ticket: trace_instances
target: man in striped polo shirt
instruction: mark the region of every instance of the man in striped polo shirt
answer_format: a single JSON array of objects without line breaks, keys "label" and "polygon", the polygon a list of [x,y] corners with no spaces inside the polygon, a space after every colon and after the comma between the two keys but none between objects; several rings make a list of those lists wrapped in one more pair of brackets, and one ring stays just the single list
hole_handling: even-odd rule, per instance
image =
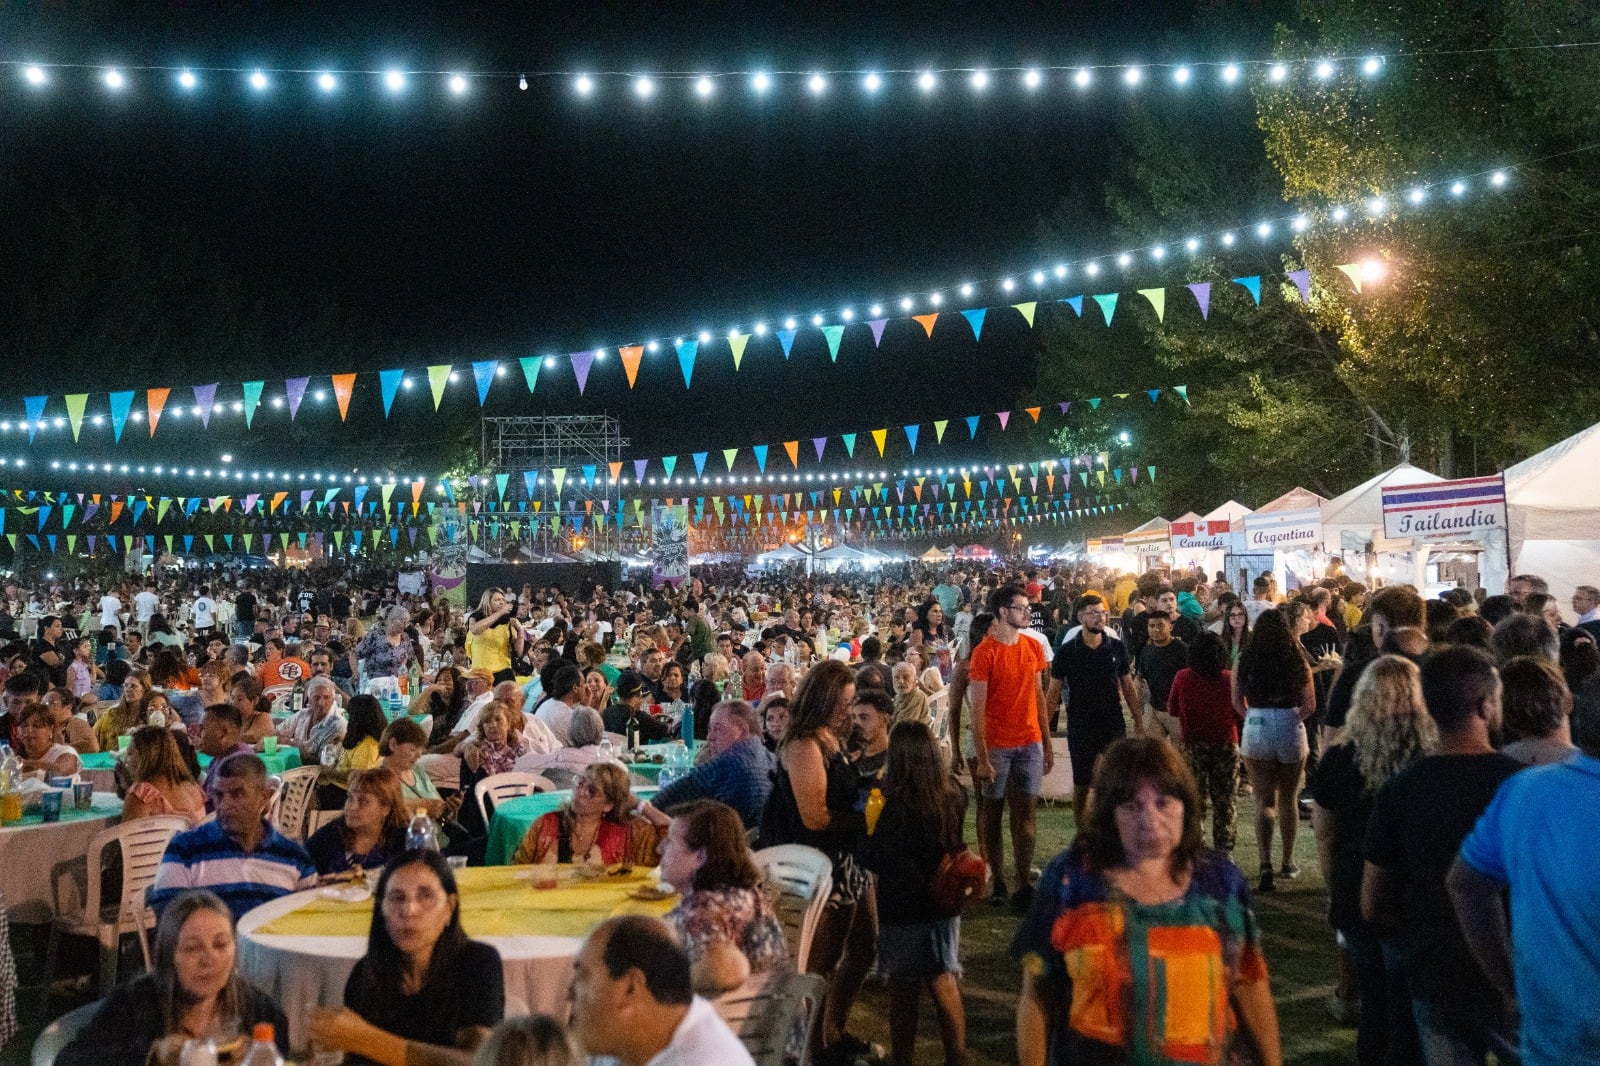
[{"label": "man in striped polo shirt", "polygon": [[255,906],[316,884],[316,870],[304,849],[275,830],[265,817],[273,791],[264,762],[255,754],[241,753],[226,757],[217,768],[212,791],[217,818],[176,836],[169,842],[147,899],[158,915],[169,902],[185,891],[200,888],[210,889],[228,905],[236,921]]}]

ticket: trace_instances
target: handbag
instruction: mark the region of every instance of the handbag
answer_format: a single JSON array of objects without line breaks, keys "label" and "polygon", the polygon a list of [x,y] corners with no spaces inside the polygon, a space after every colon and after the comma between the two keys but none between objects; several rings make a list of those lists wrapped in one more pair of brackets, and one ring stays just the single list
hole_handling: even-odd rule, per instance
[{"label": "handbag", "polygon": [[985,861],[969,849],[962,847],[943,856],[929,886],[929,894],[937,910],[945,917],[957,917],[970,904],[985,897],[990,872]]}]

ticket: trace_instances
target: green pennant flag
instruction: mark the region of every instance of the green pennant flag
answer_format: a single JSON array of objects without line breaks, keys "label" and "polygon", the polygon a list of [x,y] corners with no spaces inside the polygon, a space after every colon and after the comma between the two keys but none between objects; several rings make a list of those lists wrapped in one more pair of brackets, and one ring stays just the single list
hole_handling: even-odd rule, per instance
[{"label": "green pennant flag", "polygon": [[734,463],[735,458],[739,450],[738,448],[730,448],[728,449],[723,449],[723,453],[727,470],[730,472]]},{"label": "green pennant flag", "polygon": [[566,468],[552,468],[552,476],[554,481],[556,493],[559,497],[562,492],[567,473]]},{"label": "green pennant flag", "polygon": [[521,357],[519,361],[530,393],[535,391],[536,381],[539,368],[542,363],[542,357],[532,356],[530,357]]},{"label": "green pennant flag", "polygon": [[265,381],[257,380],[242,382],[243,403],[247,429],[251,428],[254,413],[259,404]]},{"label": "green pennant flag", "polygon": [[79,438],[79,434],[87,398],[87,394],[72,394],[64,397],[75,444]]},{"label": "green pennant flag", "polygon": [[1187,406],[1189,403],[1186,385],[1176,385],[1171,387],[1184,401]]},{"label": "green pennant flag", "polygon": [[439,409],[445,387],[448,382],[452,367],[448,364],[428,366],[427,371],[436,411]]},{"label": "green pennant flag", "polygon": [[1156,312],[1159,322],[1164,322],[1165,288],[1138,289],[1139,294],[1145,297],[1150,303]]},{"label": "green pennant flag", "polygon": [[1031,328],[1034,324],[1037,301],[1031,302],[1019,303],[1012,306],[1022,314]]},{"label": "green pennant flag", "polygon": [[1111,325],[1118,298],[1118,293],[1093,295],[1092,299],[1100,306],[1107,326]]}]

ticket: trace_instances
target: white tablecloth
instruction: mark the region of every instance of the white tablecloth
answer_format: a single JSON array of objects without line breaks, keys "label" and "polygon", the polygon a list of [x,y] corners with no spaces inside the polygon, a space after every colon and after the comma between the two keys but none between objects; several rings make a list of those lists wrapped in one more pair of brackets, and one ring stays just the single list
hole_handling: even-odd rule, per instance
[{"label": "white tablecloth", "polygon": [[[257,934],[255,930],[315,897],[316,889],[291,895],[256,907],[237,922],[239,970],[281,1007],[289,1022],[291,1047],[304,1048],[308,1042],[308,1019],[312,1008],[342,1006],[345,983],[356,962],[366,953],[366,936],[285,936]],[[545,1013],[564,1020],[568,1013],[567,993],[573,962],[582,944],[581,938],[546,936],[480,937],[498,951],[502,961],[507,1013]]]},{"label": "white tablecloth", "polygon": [[96,792],[93,799],[94,816],[67,821],[0,827],[0,887],[10,921],[31,924],[47,923],[55,914],[53,883],[63,886],[62,908],[70,910],[80,907],[85,855],[94,836],[120,819],[122,804],[113,793]]}]

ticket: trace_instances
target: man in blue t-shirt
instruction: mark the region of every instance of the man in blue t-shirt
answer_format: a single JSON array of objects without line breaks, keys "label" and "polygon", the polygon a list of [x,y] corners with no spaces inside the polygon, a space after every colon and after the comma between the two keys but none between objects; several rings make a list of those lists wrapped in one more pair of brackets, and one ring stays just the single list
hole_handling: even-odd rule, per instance
[{"label": "man in blue t-shirt", "polygon": [[[1525,1065],[1600,1064],[1600,1018],[1591,999],[1600,983],[1600,851],[1594,828],[1600,821],[1600,708],[1582,708],[1572,721],[1572,734],[1581,751],[1567,762],[1523,771],[1505,781],[1463,845],[1448,877],[1448,889],[1466,941],[1512,1016],[1520,1012],[1520,1051]],[[1501,893],[1510,887],[1510,925]]]}]

